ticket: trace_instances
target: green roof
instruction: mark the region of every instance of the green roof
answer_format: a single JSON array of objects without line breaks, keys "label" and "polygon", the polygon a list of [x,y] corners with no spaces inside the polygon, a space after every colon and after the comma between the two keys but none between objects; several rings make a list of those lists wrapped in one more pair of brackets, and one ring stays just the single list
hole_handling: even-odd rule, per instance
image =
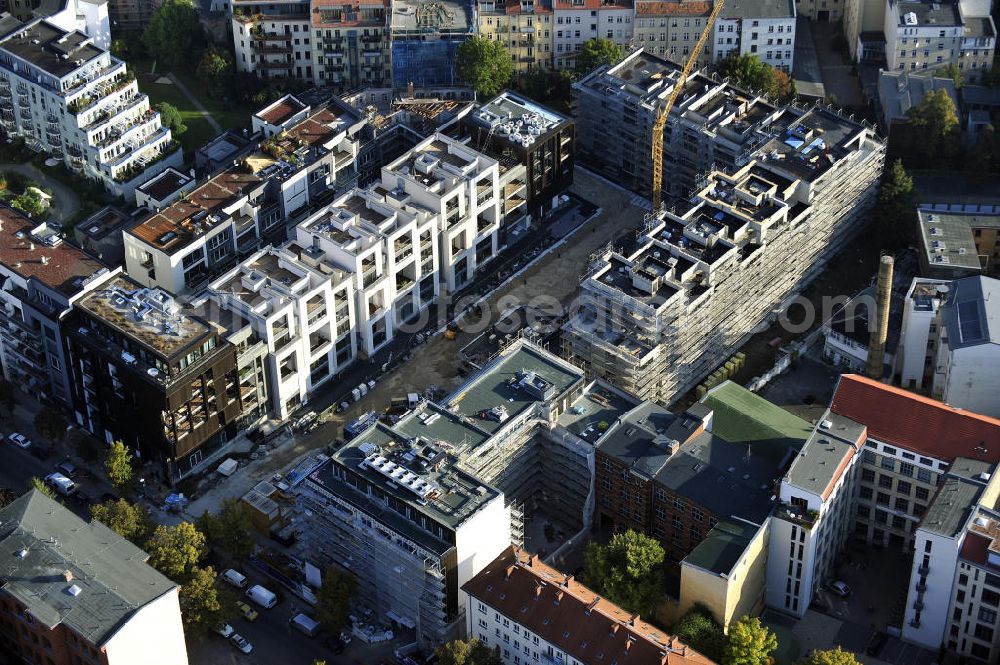
[{"label": "green roof", "polygon": [[94,645],[104,645],[135,611],[176,588],[176,584],[146,564],[147,554],[97,521],[85,522],[63,506],[36,490],[32,490],[0,511],[0,588],[21,603],[35,619],[50,629],[62,623]]},{"label": "green roof", "polygon": [[684,559],[682,563],[700,568],[719,575],[728,575],[734,568],[761,527],[745,522],[730,520],[723,520],[710,530],[705,539],[694,548]]},{"label": "green roof", "polygon": [[730,381],[726,381],[708,392],[700,401],[713,410],[712,432],[729,442],[755,444],[752,451],[779,463],[790,446],[799,447],[809,438],[813,428],[811,424],[750,391]]}]

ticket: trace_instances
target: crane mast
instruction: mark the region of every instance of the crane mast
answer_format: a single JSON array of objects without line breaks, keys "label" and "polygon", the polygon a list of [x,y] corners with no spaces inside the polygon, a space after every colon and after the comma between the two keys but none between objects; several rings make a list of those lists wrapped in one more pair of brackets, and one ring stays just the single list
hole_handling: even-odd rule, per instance
[{"label": "crane mast", "polygon": [[652,205],[654,213],[661,208],[661,194],[663,175],[663,135],[666,122],[670,112],[685,84],[711,34],[711,30],[725,3],[725,0],[715,0],[713,8],[710,13],[703,31],[691,52],[661,111],[654,120],[652,136],[652,155],[653,169],[652,192]]}]

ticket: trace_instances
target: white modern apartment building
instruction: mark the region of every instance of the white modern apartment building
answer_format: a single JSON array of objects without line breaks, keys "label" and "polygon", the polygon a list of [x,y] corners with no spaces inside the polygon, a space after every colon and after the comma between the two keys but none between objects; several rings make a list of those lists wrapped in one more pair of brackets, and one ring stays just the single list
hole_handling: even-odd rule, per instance
[{"label": "white modern apartment building", "polygon": [[0,40],[0,126],[8,136],[21,136],[31,146],[63,161],[68,168],[100,182],[112,193],[130,198],[135,187],[152,175],[170,166],[179,166],[184,159],[169,129],[161,126],[159,114],[151,109],[147,96],[139,92],[134,75],[127,70],[126,64],[96,44],[93,38],[82,32],[62,28],[48,20],[37,19],[18,28]]},{"label": "white modern apartment building", "polygon": [[32,490],[0,510],[0,543],[9,558],[0,576],[0,650],[13,661],[57,664],[98,663],[109,665],[186,665],[188,661],[179,601],[179,586],[148,565],[145,553],[97,520],[85,521],[38,490]]},{"label": "white modern apartment building", "polygon": [[238,72],[254,73],[262,79],[296,79],[312,82],[314,74],[310,0],[281,0],[277,2],[254,0],[230,0],[229,7],[235,54],[235,64]]},{"label": "white modern apartment building", "polygon": [[351,298],[352,326],[356,331],[358,349],[369,356],[394,339],[399,324],[408,321],[430,305],[438,295],[440,217],[435,213],[401,203],[389,193],[381,196],[374,191],[354,190],[311,214],[296,227],[295,235],[300,245],[308,248],[347,276],[350,286],[342,295]]},{"label": "white modern apartment building", "polygon": [[438,259],[441,285],[446,292],[452,293],[466,285],[474,278],[479,267],[493,258],[497,252],[497,235],[500,219],[499,165],[497,161],[441,133],[437,133],[421,142],[405,154],[382,168],[381,187],[386,197],[398,205],[428,212],[438,218]]},{"label": "white modern apartment building", "polygon": [[711,51],[713,61],[717,62],[731,55],[755,55],[764,62],[787,73],[792,72],[795,40],[796,6],[795,0],[727,0],[725,5],[713,28],[713,35],[706,49]]},{"label": "white modern apartment building", "polygon": [[846,543],[852,531],[851,515],[860,465],[856,463],[864,442],[866,427],[827,410],[781,480],[777,504],[771,517],[767,564],[766,605],[798,617],[803,617],[813,600],[815,590],[826,582],[833,569],[833,562]]},{"label": "white modern apartment building", "polygon": [[1000,555],[996,551],[1000,534],[1000,514],[996,510],[1000,492],[1000,477],[997,463],[980,459],[957,458],[942,479],[939,489],[915,535],[915,546],[905,609],[902,638],[930,649],[937,649],[944,645],[950,651],[975,663],[993,663],[1000,657]]},{"label": "white modern apartment building", "polygon": [[320,263],[316,252],[293,245],[283,249],[271,247],[258,251],[235,268],[209,285],[210,298],[221,307],[231,311],[249,324],[256,336],[267,345],[266,370],[270,411],[276,419],[283,420],[305,402],[314,390],[326,382],[353,360],[355,347],[352,320],[352,285],[343,273]]},{"label": "white modern apartment building", "polygon": [[552,51],[553,61],[555,69],[573,69],[576,65],[576,58],[581,46],[586,40],[599,38],[611,40],[625,51],[629,50],[632,43],[633,35],[634,8],[632,0],[552,0],[552,10],[554,17],[552,24]]},{"label": "white modern apartment building", "polygon": [[908,295],[905,309],[897,364],[902,386],[924,391],[952,406],[994,417],[1000,416],[1000,336],[997,323],[1000,294],[1000,281],[988,277],[974,276],[950,281],[916,278]]},{"label": "white modern apartment building", "polygon": [[887,67],[891,70],[907,70],[930,69],[954,64],[962,71],[967,82],[976,82],[981,72],[992,66],[996,43],[996,28],[989,12],[989,3],[952,1],[936,2],[917,0],[887,0],[884,22]]},{"label": "white modern apartment building", "polygon": [[254,132],[265,136],[258,149],[205,180],[166,207],[146,217],[124,234],[126,270],[132,278],[145,286],[161,288],[174,294],[193,291],[266,244],[284,240],[288,226],[302,218],[313,207],[329,202],[336,194],[352,187],[357,177],[356,162],[359,146],[357,134],[363,124],[356,113],[334,101],[314,108],[289,94],[256,114],[253,119]]}]

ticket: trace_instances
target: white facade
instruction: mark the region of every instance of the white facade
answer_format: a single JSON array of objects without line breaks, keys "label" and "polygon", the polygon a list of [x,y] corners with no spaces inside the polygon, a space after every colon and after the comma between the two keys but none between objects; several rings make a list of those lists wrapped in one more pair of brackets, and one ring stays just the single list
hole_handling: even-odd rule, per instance
[{"label": "white facade", "polygon": [[576,57],[583,42],[589,39],[609,39],[627,52],[632,41],[634,10],[630,2],[598,1],[555,0],[553,7],[554,18],[552,28],[553,60],[555,69],[573,69],[576,64]]},{"label": "white facade", "polygon": [[742,10],[737,6],[733,8],[727,7],[715,23],[711,44],[705,49],[711,49],[713,61],[718,62],[731,54],[742,55],[755,55],[763,62],[787,73],[792,72],[794,55],[796,13],[794,4],[789,3],[787,16],[769,17],[735,15]]},{"label": "white facade", "polygon": [[147,665],[186,665],[188,661],[177,587],[165,594],[136,610],[127,622],[118,629],[102,646],[107,665],[133,665],[138,662]]},{"label": "white facade", "polygon": [[[961,544],[961,539],[934,533],[919,527],[916,533],[913,563],[908,588],[908,601],[905,611],[906,615],[903,624],[903,639],[936,650],[941,646],[943,636],[951,615],[951,596]],[[914,606],[918,585],[921,590],[920,606]]]},{"label": "white facade", "polygon": [[911,390],[920,390],[924,388],[925,369],[928,357],[934,355],[929,351],[936,342],[940,323],[939,316],[939,309],[950,281],[915,278],[907,294],[904,304],[900,338],[896,360],[895,372],[899,374],[901,387]]},{"label": "white facade", "polygon": [[266,371],[270,411],[276,419],[284,419],[308,399],[311,393],[354,360],[356,346],[353,339],[351,283],[334,269],[314,269],[297,259],[292,249],[267,248],[256,253],[210,285],[211,298],[222,307],[238,313],[253,329],[256,335],[267,346]]},{"label": "white facade", "polygon": [[292,78],[311,82],[313,78],[311,19],[308,2],[293,2],[277,5],[281,7],[294,5],[305,8],[289,14],[276,12],[255,15],[260,19],[254,20],[242,15],[234,15],[231,20],[235,54],[235,64],[238,72],[256,73],[261,79],[285,79]]},{"label": "white facade", "polygon": [[443,134],[439,133],[424,140],[400,158],[382,168],[381,186],[388,191],[386,198],[401,206],[409,206],[416,210],[425,210],[438,218],[438,252],[442,286],[449,292],[454,292],[472,281],[479,267],[496,255],[500,215],[499,172],[498,162]]},{"label": "white facade", "polygon": [[147,95],[139,92],[134,75],[127,71],[126,64],[95,44],[95,40],[80,32],[69,32],[45,20],[37,20],[23,26],[0,42],[0,124],[7,135],[20,135],[31,146],[62,160],[68,168],[100,181],[112,193],[130,197],[135,186],[169,165],[180,165],[183,157],[169,130],[161,125],[159,114],[151,109]]}]

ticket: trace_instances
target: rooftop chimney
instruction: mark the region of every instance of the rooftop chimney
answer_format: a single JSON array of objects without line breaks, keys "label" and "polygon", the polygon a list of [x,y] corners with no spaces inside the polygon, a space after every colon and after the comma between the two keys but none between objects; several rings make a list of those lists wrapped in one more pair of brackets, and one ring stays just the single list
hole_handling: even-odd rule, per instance
[{"label": "rooftop chimney", "polygon": [[531,554],[528,558],[527,564],[530,568],[534,563],[537,557],[537,554]]},{"label": "rooftop chimney", "polygon": [[598,595],[588,604],[587,609],[588,614],[590,612],[597,606],[601,599]]},{"label": "rooftop chimney", "polygon": [[634,627],[637,621],[639,621],[640,616],[638,613],[631,616],[628,622],[628,625]]},{"label": "rooftop chimney", "polygon": [[569,574],[567,574],[564,579],[562,583],[563,587],[568,587],[573,580],[573,575]]},{"label": "rooftop chimney", "polygon": [[871,379],[879,380],[883,379],[885,347],[887,337],[892,285],[894,260],[890,254],[881,255],[877,284],[875,311],[870,324],[871,328],[866,375]]}]

